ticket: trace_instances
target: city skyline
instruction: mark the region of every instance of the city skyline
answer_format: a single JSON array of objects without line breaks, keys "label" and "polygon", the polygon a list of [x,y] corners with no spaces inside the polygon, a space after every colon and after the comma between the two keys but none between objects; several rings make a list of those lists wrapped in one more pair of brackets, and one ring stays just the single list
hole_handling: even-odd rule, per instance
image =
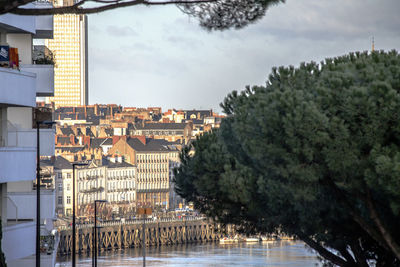
[{"label": "city skyline", "polygon": [[273,66],[290,65],[298,66],[302,62],[315,61],[319,62],[325,58],[338,56],[353,51],[371,50],[373,35],[375,39],[375,50],[400,49],[400,19],[396,13],[400,8],[400,3],[394,0],[381,2],[369,1],[320,1],[316,2],[308,1],[288,1],[284,4],[273,6],[262,20],[241,30],[232,30],[221,32],[209,32],[199,27],[194,19],[189,18],[174,6],[144,8],[140,7],[120,9],[89,16],[89,104],[102,103],[112,103],[136,107],[159,106],[166,110],[169,106],[184,110],[189,108],[221,110],[218,105],[231,90],[243,90],[246,85],[264,85]]}]

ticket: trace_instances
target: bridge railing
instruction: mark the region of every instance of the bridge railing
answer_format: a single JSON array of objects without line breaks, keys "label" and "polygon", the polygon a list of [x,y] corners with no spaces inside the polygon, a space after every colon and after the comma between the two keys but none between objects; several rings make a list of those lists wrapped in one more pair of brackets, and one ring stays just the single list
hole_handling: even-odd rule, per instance
[{"label": "bridge railing", "polygon": [[[173,222],[194,221],[201,221],[206,219],[206,217],[192,216],[189,216],[180,218],[167,217],[163,217],[155,219],[150,218],[146,219],[145,220],[146,223],[158,223]],[[119,221],[121,220],[116,221],[112,221],[100,222],[97,223],[98,227],[108,227],[122,225],[128,225],[141,224],[143,223],[143,219],[129,219],[131,220]],[[94,223],[90,223],[86,224],[76,224],[76,229],[81,229],[94,227]],[[71,225],[67,226],[65,225],[63,226],[59,226],[58,229],[59,231],[72,229]]]}]

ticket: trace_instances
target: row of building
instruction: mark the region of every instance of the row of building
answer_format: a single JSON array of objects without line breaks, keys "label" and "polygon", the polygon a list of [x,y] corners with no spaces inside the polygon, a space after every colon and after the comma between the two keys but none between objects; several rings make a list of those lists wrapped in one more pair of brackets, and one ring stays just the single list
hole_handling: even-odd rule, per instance
[{"label": "row of building", "polygon": [[[78,216],[90,216],[94,201],[99,199],[108,201],[108,208],[114,210],[113,214],[124,215],[132,215],[137,207],[152,207],[158,210],[166,210],[177,207],[179,203],[174,191],[173,180],[173,169],[179,165],[179,152],[182,145],[169,142],[165,140],[140,137],[123,136],[103,154],[103,150],[98,150],[99,154],[88,159],[82,159],[78,162],[88,162],[88,165],[75,170],[76,199]],[[44,171],[50,173],[52,178],[48,180],[47,188],[55,188],[56,212],[61,217],[72,215],[72,191],[74,174],[72,164],[76,162],[73,157],[71,161],[61,156],[56,156],[49,159],[41,159],[41,166]]]},{"label": "row of building", "polygon": [[[199,134],[219,126],[221,117],[210,110],[183,110],[179,111],[172,109],[164,113],[160,108],[126,108],[115,105],[101,105],[97,104],[88,106],[62,107],[55,109],[54,116],[57,122],[55,142],[55,148],[56,162],[62,158],[67,163],[63,164],[66,173],[71,172],[71,163],[84,161],[91,162],[89,166],[77,172],[82,173],[90,169],[89,173],[96,172],[95,176],[91,175],[78,174],[77,184],[81,180],[83,188],[78,185],[77,194],[79,209],[82,216],[88,215],[95,199],[103,199],[109,202],[108,207],[119,210],[124,214],[131,211],[137,207],[150,207],[166,210],[179,206],[178,200],[173,189],[173,169],[179,165],[179,151]],[[57,197],[57,213],[61,216],[69,216],[71,211],[71,186],[67,180],[56,180],[55,185]],[[131,176],[125,183],[124,168],[132,168]],[[56,173],[64,171],[58,167],[55,171],[55,177],[68,177]],[[113,181],[113,173],[119,173],[123,176],[117,176],[119,182]],[[114,171],[109,171],[111,164]],[[126,182],[130,189],[125,188]]]}]

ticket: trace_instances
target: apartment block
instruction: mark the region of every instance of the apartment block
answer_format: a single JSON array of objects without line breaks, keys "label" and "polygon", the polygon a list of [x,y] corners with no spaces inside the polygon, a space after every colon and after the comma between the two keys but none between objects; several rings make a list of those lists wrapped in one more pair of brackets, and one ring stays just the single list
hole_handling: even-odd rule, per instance
[{"label": "apartment block", "polygon": [[[7,266],[35,266],[36,238],[37,186],[35,182],[37,157],[37,138],[39,137],[40,147],[40,156],[52,156],[54,152],[54,129],[42,126],[37,129],[36,122],[51,118],[51,114],[43,108],[36,109],[36,96],[52,96],[54,92],[54,67],[48,53],[35,53],[33,42],[34,38],[53,38],[53,16],[19,16],[11,14],[0,15],[0,132],[0,209],[2,233],[2,249],[5,255]],[[40,234],[43,240],[49,240],[47,252],[40,255],[42,266],[54,266],[57,246],[57,236],[52,233],[55,216],[55,193],[50,182],[50,186],[41,187],[40,201]],[[51,3],[42,2],[28,5],[35,8],[51,7]],[[44,169],[42,174],[48,173]]]},{"label": "apartment block", "polygon": [[[88,104],[88,23],[87,15],[67,14],[61,15],[54,15],[54,38],[46,40],[46,45],[53,53],[56,64],[54,79],[54,97],[48,98],[46,102],[54,102],[55,107],[64,106],[76,106]],[[67,5],[71,3],[61,1],[55,5]]]}]

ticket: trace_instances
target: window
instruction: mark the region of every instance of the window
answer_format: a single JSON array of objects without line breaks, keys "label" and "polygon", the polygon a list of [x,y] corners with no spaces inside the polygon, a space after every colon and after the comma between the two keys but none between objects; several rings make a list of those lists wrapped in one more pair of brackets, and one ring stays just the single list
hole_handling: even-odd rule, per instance
[{"label": "window", "polygon": [[71,204],[71,196],[67,196],[67,204]]},{"label": "window", "polygon": [[63,200],[62,196],[59,196],[58,199],[58,205],[62,205],[63,201]]},{"label": "window", "polygon": [[71,173],[67,173],[67,178],[71,178]]},{"label": "window", "polygon": [[70,191],[71,190],[70,185],[68,182],[67,187],[67,191]]},{"label": "window", "polygon": [[62,173],[58,173],[57,176],[58,179],[62,179]]},{"label": "window", "polygon": [[62,191],[62,183],[58,183],[58,191]]}]

